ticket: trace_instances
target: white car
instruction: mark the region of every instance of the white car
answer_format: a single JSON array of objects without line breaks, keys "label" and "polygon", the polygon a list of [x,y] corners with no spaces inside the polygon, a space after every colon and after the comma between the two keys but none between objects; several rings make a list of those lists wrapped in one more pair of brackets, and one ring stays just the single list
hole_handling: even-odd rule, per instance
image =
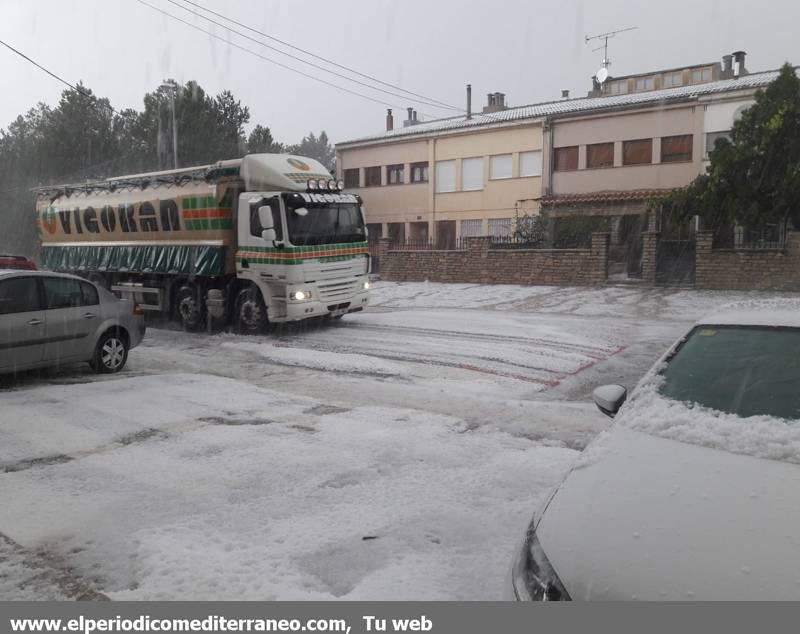
[{"label": "white car", "polygon": [[595,391],[595,402],[607,415],[616,416],[614,426],[591,443],[567,477],[535,515],[512,567],[510,584],[514,599],[531,600],[800,600],[800,300],[775,300],[730,306],[702,320],[667,352],[638,385],[628,402],[622,386],[605,386]]}]

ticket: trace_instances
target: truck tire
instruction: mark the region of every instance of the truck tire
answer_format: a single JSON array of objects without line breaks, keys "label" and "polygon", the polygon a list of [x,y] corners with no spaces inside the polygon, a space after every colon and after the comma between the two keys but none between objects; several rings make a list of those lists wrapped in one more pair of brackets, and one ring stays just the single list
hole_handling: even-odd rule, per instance
[{"label": "truck tire", "polygon": [[235,306],[234,321],[234,328],[237,334],[247,334],[251,335],[264,333],[268,324],[267,310],[261,294],[256,288],[250,287],[242,290],[238,293]]},{"label": "truck tire", "polygon": [[176,313],[184,330],[188,332],[195,332],[203,329],[205,322],[205,311],[196,288],[191,285],[184,285],[178,291],[176,295]]},{"label": "truck tire", "polygon": [[91,368],[98,373],[109,374],[118,372],[123,369],[126,363],[128,355],[128,345],[127,338],[121,333],[115,330],[111,330],[102,335],[97,344],[94,355],[90,363]]}]

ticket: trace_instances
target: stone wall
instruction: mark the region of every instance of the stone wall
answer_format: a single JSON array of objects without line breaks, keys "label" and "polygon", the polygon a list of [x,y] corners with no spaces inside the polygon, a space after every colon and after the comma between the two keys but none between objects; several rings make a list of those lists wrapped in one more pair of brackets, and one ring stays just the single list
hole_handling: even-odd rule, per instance
[{"label": "stone wall", "polygon": [[542,285],[585,286],[606,284],[607,277],[609,233],[597,233],[592,235],[592,247],[588,249],[524,249],[492,248],[490,237],[465,238],[466,249],[454,251],[407,251],[389,250],[389,241],[384,239],[380,243],[381,279],[393,281],[416,281]]},{"label": "stone wall", "polygon": [[712,249],[712,232],[701,231],[697,233],[696,252],[696,287],[708,289],[751,290],[777,290],[800,291],[800,233],[790,231],[787,236],[785,249],[750,250]]}]

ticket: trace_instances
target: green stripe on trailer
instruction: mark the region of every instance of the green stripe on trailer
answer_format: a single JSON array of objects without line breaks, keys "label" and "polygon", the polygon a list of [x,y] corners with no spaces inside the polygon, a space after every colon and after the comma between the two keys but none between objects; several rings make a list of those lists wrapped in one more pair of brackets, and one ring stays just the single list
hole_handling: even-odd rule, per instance
[{"label": "green stripe on trailer", "polygon": [[232,219],[216,218],[210,219],[199,219],[185,220],[186,230],[229,230],[233,228],[233,224]]}]

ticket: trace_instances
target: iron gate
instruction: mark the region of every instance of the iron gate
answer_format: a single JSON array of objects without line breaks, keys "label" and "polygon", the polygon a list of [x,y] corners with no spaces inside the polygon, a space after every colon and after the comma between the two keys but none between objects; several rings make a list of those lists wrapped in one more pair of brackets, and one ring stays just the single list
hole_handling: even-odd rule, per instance
[{"label": "iron gate", "polygon": [[693,239],[663,239],[658,242],[656,253],[656,283],[666,285],[691,285],[695,284],[696,260],[696,243]]}]

